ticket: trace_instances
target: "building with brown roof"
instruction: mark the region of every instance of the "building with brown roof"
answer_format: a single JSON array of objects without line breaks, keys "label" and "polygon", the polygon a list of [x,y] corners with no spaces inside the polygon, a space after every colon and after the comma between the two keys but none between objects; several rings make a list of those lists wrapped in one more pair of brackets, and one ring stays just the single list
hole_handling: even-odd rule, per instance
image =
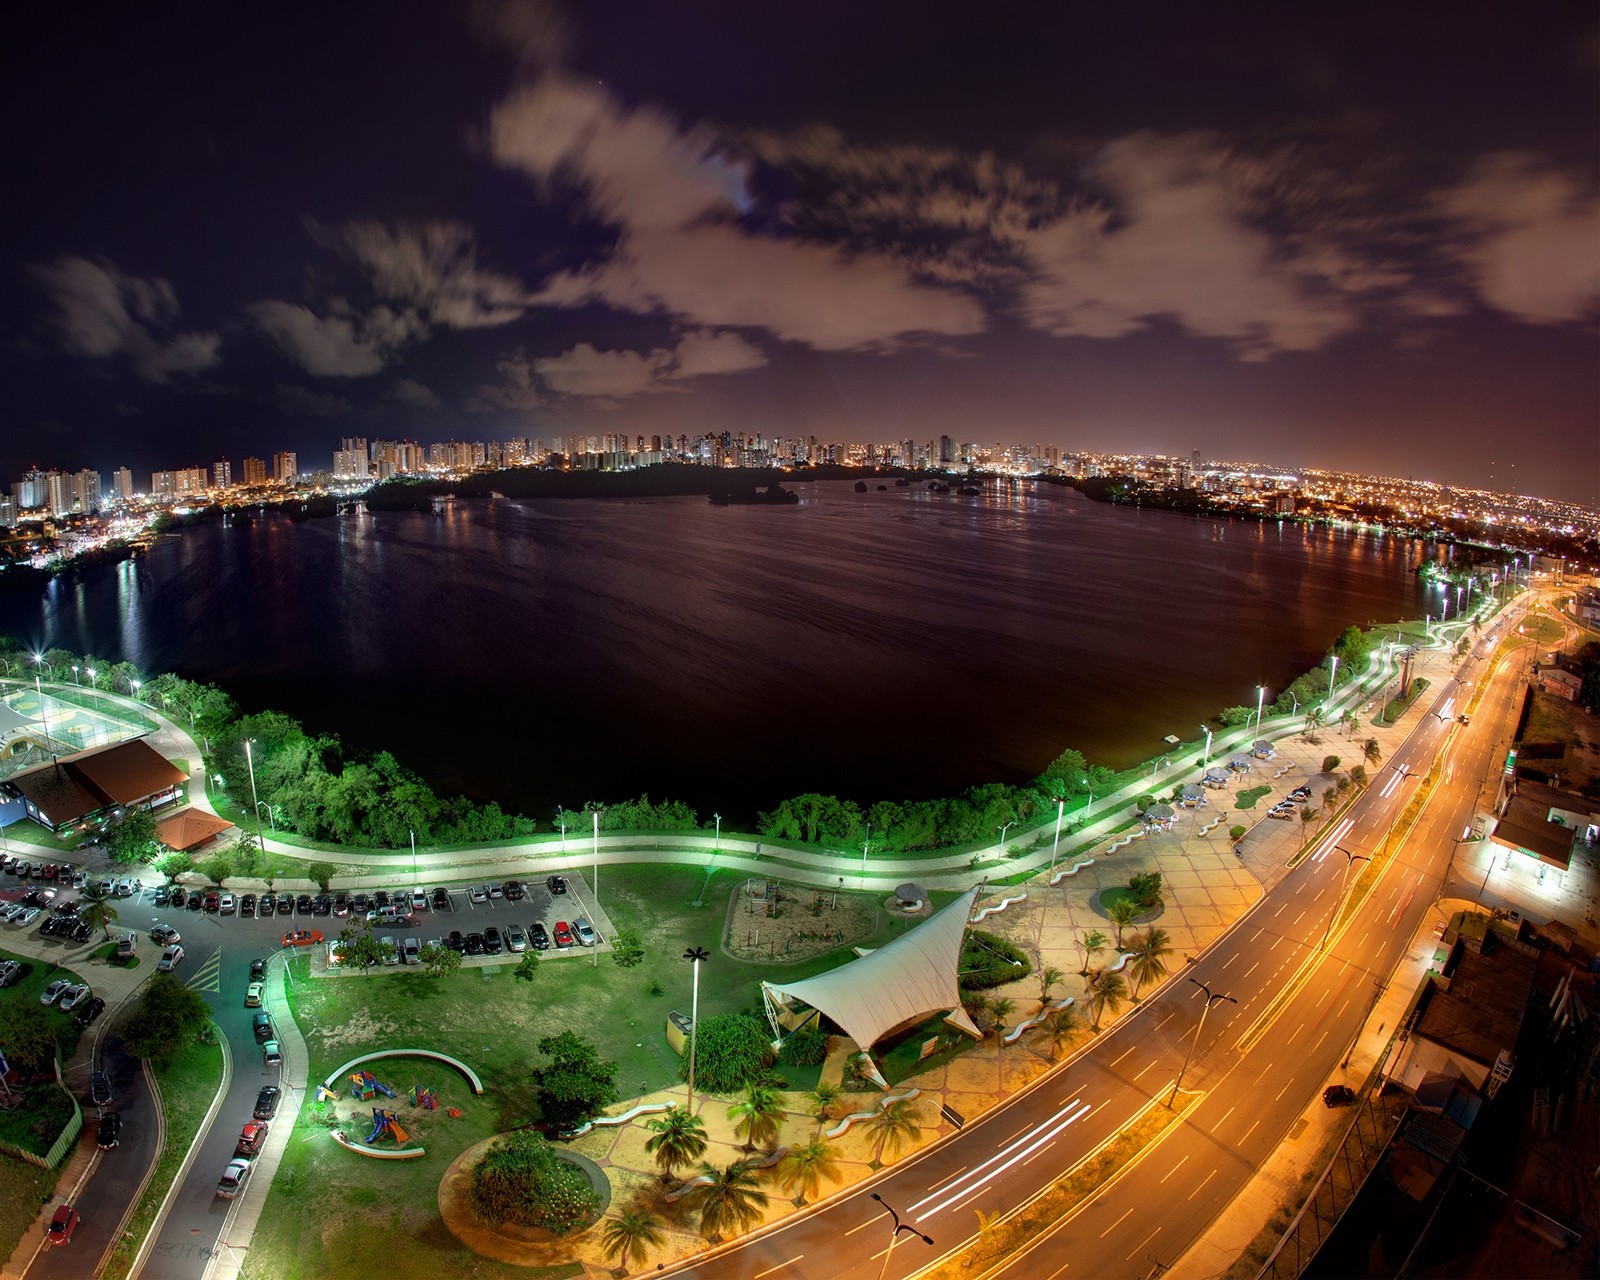
[{"label": "building with brown roof", "polygon": [[1415,1091],[1429,1075],[1463,1080],[1475,1090],[1492,1094],[1491,1074],[1509,1075],[1524,1014],[1532,994],[1538,956],[1514,945],[1496,944],[1479,951],[1458,942],[1443,975],[1431,975],[1416,1007],[1409,1034],[1395,1055],[1390,1077]]},{"label": "building with brown roof", "polygon": [[23,799],[29,817],[53,831],[74,827],[118,808],[156,808],[177,798],[188,776],[141,739],[65,757],[12,776],[5,786]]}]

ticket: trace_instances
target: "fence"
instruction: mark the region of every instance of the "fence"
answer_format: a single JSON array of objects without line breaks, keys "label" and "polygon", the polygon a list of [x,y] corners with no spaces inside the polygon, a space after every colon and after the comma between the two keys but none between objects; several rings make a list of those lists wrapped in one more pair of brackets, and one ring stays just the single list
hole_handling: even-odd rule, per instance
[{"label": "fence", "polygon": [[76,1099],[72,1098],[73,1112],[58,1138],[44,1156],[17,1145],[0,1139],[0,1150],[40,1167],[50,1169],[58,1165],[74,1145],[83,1127],[83,1111]]}]

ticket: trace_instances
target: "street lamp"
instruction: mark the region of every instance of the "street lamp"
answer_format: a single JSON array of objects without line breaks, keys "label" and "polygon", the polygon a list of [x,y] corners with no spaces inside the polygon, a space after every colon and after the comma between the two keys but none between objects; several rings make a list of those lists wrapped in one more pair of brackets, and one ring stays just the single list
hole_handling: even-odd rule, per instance
[{"label": "street lamp", "polygon": [[85,668],[85,673],[91,681],[91,688],[97,688],[97,674],[94,668]]},{"label": "street lamp", "polygon": [[44,732],[46,750],[51,750],[51,736],[48,721],[48,712],[42,696],[42,683],[40,677],[36,674],[35,678],[40,717]]},{"label": "street lamp", "polygon": [[1205,734],[1206,742],[1202,767],[1208,766],[1211,752],[1213,733],[1211,729],[1205,725],[1200,726]]},{"label": "street lamp", "polygon": [[1015,825],[1017,820],[1012,820],[998,826],[1000,837],[998,854],[999,858],[1003,859],[1005,855],[1005,845],[1006,833],[1011,825]]},{"label": "street lamp", "polygon": [[138,680],[130,680],[130,688],[135,701],[139,701],[139,693],[142,686],[142,682]]},{"label": "street lamp", "polygon": [[689,1111],[692,1116],[695,1110],[694,1081],[696,1045],[698,1025],[698,975],[700,963],[709,959],[709,952],[699,946],[692,946],[684,952],[682,958],[691,962],[693,967],[690,1044],[687,1082]]},{"label": "street lamp", "polygon": [[[594,898],[594,912],[597,917],[599,913],[598,882],[598,824],[601,811],[597,809],[592,811],[593,838],[592,851],[592,883]],[[591,947],[593,967],[598,968],[599,945],[597,940],[595,947]]]},{"label": "street lamp", "polygon": [[74,684],[81,687],[79,677],[80,666],[76,664],[72,664],[71,669],[74,675]]},{"label": "street lamp", "polygon": [[243,1267],[234,1246],[222,1240],[218,1237],[199,1228],[190,1228],[190,1234],[204,1236],[227,1250],[233,1258],[236,1267]]},{"label": "street lamp", "polygon": [[[413,885],[417,883],[418,876],[417,869],[417,860],[414,829],[408,828],[413,864]],[[269,818],[270,816],[270,806],[269,808]]]},{"label": "street lamp", "polygon": [[250,778],[253,803],[255,807],[255,815],[259,845],[262,838],[259,822],[260,815],[259,810],[260,803],[257,795],[256,782],[253,770],[253,759],[251,748],[253,740],[247,738],[244,743],[247,757],[247,766]]},{"label": "street lamp", "polygon": [[714,813],[715,826],[714,841],[714,855],[720,851],[720,813]]},{"label": "street lamp", "polygon": [[870,847],[870,820],[866,825],[863,846],[862,876],[864,881],[867,871],[867,863]]},{"label": "street lamp", "polygon": [[557,820],[561,833],[561,848],[564,853],[565,849],[566,823],[563,808],[558,805],[557,812]]},{"label": "street lamp", "polygon": [[1213,994],[1208,985],[1190,976],[1189,981],[1201,989],[1206,996],[1206,1000],[1194,1040],[1191,1043],[1167,1104],[1170,1111],[1174,1105],[1176,1096],[1203,1032],[1204,1023],[1212,1005],[1224,1001],[1237,1004],[1237,999],[1222,993]]},{"label": "street lamp", "polygon": [[1357,862],[1371,862],[1369,856],[1353,854],[1339,845],[1334,845],[1335,850],[1342,853],[1347,859],[1341,883],[1341,889],[1325,930],[1324,937],[1319,945],[1319,951],[1325,948],[1328,942],[1335,919],[1343,907],[1350,869]]},{"label": "street lamp", "polygon": [[1087,774],[1082,781],[1088,796],[1088,800],[1085,810],[1085,822],[1092,814],[1093,795],[1092,788],[1089,784],[1089,779]]},{"label": "street lamp", "polygon": [[1055,828],[1050,869],[1052,875],[1056,863],[1065,803],[1064,797],[1058,797],[1058,814]]},{"label": "street lamp", "polygon": [[271,827],[275,835],[275,818],[272,812],[270,805],[265,802],[257,801],[255,806],[258,829],[259,833],[259,824],[260,810],[265,806]]},{"label": "street lamp", "polygon": [[1261,730],[1261,725],[1262,713],[1264,705],[1264,696],[1265,690],[1264,686],[1258,686],[1258,707],[1256,719],[1256,733],[1259,734]]},{"label": "street lamp", "polygon": [[902,1222],[897,1212],[883,1200],[877,1192],[871,1192],[871,1198],[879,1203],[890,1215],[893,1225],[888,1247],[885,1252],[884,1261],[879,1274],[879,1280],[882,1280],[887,1273],[892,1252],[902,1233],[914,1235],[931,1247],[934,1243],[932,1239],[912,1225]]},{"label": "street lamp", "polygon": [[1330,676],[1328,698],[1331,703],[1333,697],[1336,673],[1339,660],[1338,655],[1332,655],[1330,661]]}]

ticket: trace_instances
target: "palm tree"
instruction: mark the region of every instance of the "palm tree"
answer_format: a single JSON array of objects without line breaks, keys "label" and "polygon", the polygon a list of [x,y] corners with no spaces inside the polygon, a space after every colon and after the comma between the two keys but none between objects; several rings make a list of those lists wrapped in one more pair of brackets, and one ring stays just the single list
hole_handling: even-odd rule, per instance
[{"label": "palm tree", "polygon": [[609,1257],[616,1260],[625,1271],[633,1261],[642,1261],[646,1247],[659,1247],[665,1239],[662,1231],[663,1221],[658,1215],[642,1210],[621,1213],[617,1216],[607,1218],[602,1237],[602,1243]]},{"label": "palm tree", "polygon": [[873,1134],[876,1140],[873,1165],[881,1165],[884,1147],[889,1146],[892,1155],[897,1155],[902,1147],[916,1136],[921,1122],[921,1111],[911,1099],[899,1099],[886,1104],[866,1122],[867,1131]]},{"label": "palm tree", "polygon": [[1094,1014],[1090,1030],[1099,1031],[1102,1015],[1108,1011],[1114,1014],[1119,1011],[1128,994],[1127,984],[1120,974],[1103,974],[1091,989],[1090,1002]]},{"label": "palm tree", "polygon": [[777,1166],[777,1174],[785,1191],[794,1192],[798,1186],[797,1204],[803,1204],[808,1197],[814,1198],[818,1193],[823,1179],[833,1182],[839,1181],[838,1149],[818,1138],[801,1147],[789,1149]]},{"label": "palm tree", "polygon": [[1083,953],[1083,965],[1080,971],[1080,976],[1087,976],[1090,969],[1090,963],[1094,955],[1106,946],[1108,940],[1103,931],[1093,930],[1081,936],[1080,947]]},{"label": "palm tree", "polygon": [[817,1120],[819,1138],[824,1125],[833,1118],[835,1109],[839,1104],[843,1091],[839,1086],[825,1082],[820,1082],[808,1095],[811,1105],[808,1112]]},{"label": "palm tree", "polygon": [[670,1181],[674,1169],[700,1159],[707,1146],[703,1120],[683,1107],[674,1106],[646,1124],[656,1135],[646,1142],[645,1149],[654,1156],[656,1162],[661,1169],[663,1182]]},{"label": "palm tree", "polygon": [[1145,983],[1154,981],[1164,976],[1168,970],[1165,958],[1171,951],[1169,934],[1164,929],[1151,928],[1133,944],[1134,957],[1130,964],[1134,983],[1132,998],[1137,1003],[1139,990]]},{"label": "palm tree", "polygon": [[992,1008],[991,999],[981,991],[961,992],[963,1008],[982,1033],[988,1031]]},{"label": "palm tree", "polygon": [[1358,711],[1353,708],[1348,711],[1344,717],[1344,725],[1347,732],[1347,736],[1351,736],[1360,728],[1360,716]]},{"label": "palm tree", "polygon": [[1046,966],[1037,970],[1040,983],[1040,1003],[1045,1004],[1049,1002],[1051,989],[1063,981],[1066,975],[1058,967]]},{"label": "palm tree", "polygon": [[1011,998],[1001,997],[991,1001],[989,1007],[990,1014],[994,1021],[995,1031],[1004,1031],[1005,1021],[1015,1009],[1015,1003]]},{"label": "palm tree", "polygon": [[747,1087],[746,1098],[728,1109],[728,1118],[735,1122],[735,1132],[744,1138],[744,1149],[748,1152],[758,1145],[766,1146],[769,1150],[775,1146],[783,1124],[784,1114],[781,1097],[775,1089],[753,1084]]},{"label": "palm tree", "polygon": [[1123,947],[1123,931],[1140,912],[1139,908],[1130,898],[1122,897],[1114,901],[1107,909],[1107,915],[1116,930],[1115,947],[1120,952]]},{"label": "palm tree", "polygon": [[736,1231],[746,1229],[758,1222],[768,1202],[768,1196],[760,1187],[760,1178],[747,1161],[737,1161],[720,1170],[706,1161],[701,1164],[702,1171],[711,1181],[696,1188],[692,1195],[699,1207],[701,1235],[715,1244],[727,1230]]},{"label": "palm tree", "polygon": [[1076,1017],[1074,1008],[1070,1007],[1052,1012],[1043,1024],[1050,1048],[1050,1056],[1053,1062],[1058,1058],[1060,1050],[1069,1042],[1076,1027]]},{"label": "palm tree", "polygon": [[1366,740],[1364,747],[1364,754],[1367,762],[1376,766],[1382,759],[1382,752],[1380,744],[1374,736]]},{"label": "palm tree", "polygon": [[78,918],[95,927],[102,927],[105,940],[110,941],[109,924],[118,920],[118,912],[111,904],[111,899],[94,884],[88,884],[80,893],[80,907]]}]

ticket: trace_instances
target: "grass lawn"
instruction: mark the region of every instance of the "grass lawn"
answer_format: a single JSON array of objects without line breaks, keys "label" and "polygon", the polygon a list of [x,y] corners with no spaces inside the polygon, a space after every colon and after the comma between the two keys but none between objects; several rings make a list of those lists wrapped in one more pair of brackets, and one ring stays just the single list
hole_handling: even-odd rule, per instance
[{"label": "grass lawn", "polygon": [[[0,958],[20,960],[24,967],[23,976],[16,985],[0,991],[0,1005],[23,1004],[37,1007],[41,992],[54,980],[64,978],[77,982],[87,981],[74,970],[54,965],[31,957],[0,951]],[[64,1013],[54,1005],[42,1010],[54,1032],[63,1064],[71,1058],[82,1032],[73,1022],[73,1013]]]},{"label": "grass lawn", "polygon": [[100,1280],[123,1280],[139,1242],[147,1235],[157,1211],[189,1150],[199,1126],[220,1085],[222,1073],[222,1052],[219,1045],[191,1041],[167,1069],[156,1074],[166,1120],[166,1139],[157,1167],[120,1243],[103,1273]]},{"label": "grass lawn", "polygon": [[[363,1140],[371,1126],[371,1103],[354,1104],[343,1081],[339,1103],[303,1112],[271,1190],[245,1268],[248,1279],[370,1275],[377,1247],[390,1280],[450,1276],[525,1277],[542,1274],[475,1256],[451,1236],[437,1215],[437,1187],[448,1165],[467,1146],[533,1118],[534,1089],[530,1076],[538,1039],[570,1028],[596,1041],[605,1056],[618,1062],[617,1087],[624,1100],[677,1083],[679,1060],[664,1038],[667,1013],[690,1008],[690,966],[679,958],[687,946],[705,946],[713,955],[700,974],[701,1015],[760,1009],[759,982],[764,976],[803,977],[835,966],[850,954],[847,948],[791,965],[738,962],[720,950],[730,897],[743,875],[715,873],[700,909],[690,906],[705,880],[703,867],[642,866],[608,869],[602,875],[603,902],[615,925],[635,927],[646,944],[645,962],[622,970],[603,952],[595,969],[591,953],[544,954],[533,982],[514,980],[510,966],[464,970],[440,980],[406,967],[376,970],[369,975],[310,980],[304,956],[293,962],[295,1016],[308,1044],[312,1081],[365,1051],[406,1046],[438,1049],[462,1058],[483,1076],[489,1092],[475,1099],[455,1071],[423,1060],[396,1059],[373,1068],[377,1077],[395,1089],[401,1124],[428,1149],[424,1159],[402,1162],[374,1162],[336,1146],[326,1130],[335,1121]],[[441,1109],[430,1113],[409,1106],[406,1092],[416,1082],[438,1090]],[[881,946],[909,926],[880,912],[877,930],[863,945]],[[809,1087],[817,1072],[782,1069],[794,1087]]]},{"label": "grass lawn", "polygon": [[32,1226],[41,1206],[53,1196],[58,1176],[58,1170],[45,1170],[18,1158],[0,1154],[0,1257],[9,1257],[26,1231]]},{"label": "grass lawn", "polygon": [[1251,810],[1259,800],[1270,794],[1273,789],[1269,786],[1260,786],[1251,788],[1241,789],[1237,794],[1234,808],[1241,810]]}]

